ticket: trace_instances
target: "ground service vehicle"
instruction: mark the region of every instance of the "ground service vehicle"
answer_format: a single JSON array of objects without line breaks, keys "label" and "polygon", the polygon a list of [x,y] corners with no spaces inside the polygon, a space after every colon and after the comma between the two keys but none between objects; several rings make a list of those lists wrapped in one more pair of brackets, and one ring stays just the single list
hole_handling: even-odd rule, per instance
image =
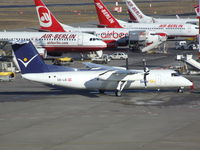
[{"label": "ground service vehicle", "polygon": [[128,57],[128,55],[126,53],[122,52],[118,52],[114,53],[111,55],[110,56],[111,59],[127,59]]}]

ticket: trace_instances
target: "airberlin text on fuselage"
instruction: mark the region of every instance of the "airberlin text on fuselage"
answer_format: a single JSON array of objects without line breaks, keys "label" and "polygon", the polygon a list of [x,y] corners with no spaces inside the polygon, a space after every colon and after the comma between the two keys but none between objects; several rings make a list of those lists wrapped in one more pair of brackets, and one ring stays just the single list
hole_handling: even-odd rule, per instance
[{"label": "airberlin text on fuselage", "polygon": [[78,34],[45,34],[40,38],[45,39],[75,39],[77,35]]},{"label": "airberlin text on fuselage", "polygon": [[127,34],[129,33],[125,33],[121,32],[120,33],[113,31],[106,31],[108,32],[103,32],[101,33],[101,37],[102,39],[109,38],[116,39],[123,38],[129,35]]},{"label": "airberlin text on fuselage", "polygon": [[181,24],[162,24],[158,27],[163,28],[182,28],[185,27]]}]

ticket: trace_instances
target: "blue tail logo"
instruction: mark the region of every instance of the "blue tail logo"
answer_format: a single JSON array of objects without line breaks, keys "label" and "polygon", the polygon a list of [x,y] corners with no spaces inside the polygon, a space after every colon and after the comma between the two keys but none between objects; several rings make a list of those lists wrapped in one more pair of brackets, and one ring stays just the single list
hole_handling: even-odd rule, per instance
[{"label": "blue tail logo", "polygon": [[50,65],[45,64],[45,62],[44,62],[34,46],[32,42],[27,41],[23,41],[19,42],[14,41],[13,43],[12,41],[12,47],[17,60],[22,74],[33,73],[38,73],[55,72],[73,71],[77,70],[77,69],[66,67]]},{"label": "blue tail logo", "polygon": [[29,59],[25,58],[22,60],[18,58],[18,59],[26,68],[29,64],[30,63],[31,63],[33,59],[37,57],[38,55],[37,53],[36,55],[32,57],[29,61],[27,60]]},{"label": "blue tail logo", "polygon": [[19,42],[14,42],[12,45],[13,50],[19,65],[22,74],[29,73],[36,73],[49,72],[49,68],[48,67],[44,62],[41,57],[32,43],[33,42],[25,42],[21,41],[21,43]]}]

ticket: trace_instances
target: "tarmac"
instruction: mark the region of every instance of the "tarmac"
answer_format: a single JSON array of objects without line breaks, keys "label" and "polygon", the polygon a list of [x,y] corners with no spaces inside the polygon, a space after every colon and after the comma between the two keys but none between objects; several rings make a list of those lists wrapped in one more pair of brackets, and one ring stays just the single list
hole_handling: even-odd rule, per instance
[{"label": "tarmac", "polygon": [[[200,117],[199,113],[200,109],[200,87],[199,83],[200,79],[198,75],[192,76],[187,75],[186,77],[194,81],[196,88],[193,90],[185,89],[184,93],[177,93],[175,89],[162,89],[158,92],[157,89],[134,90],[124,91],[122,96],[117,98],[111,90],[102,95],[96,91],[79,90],[57,87],[29,81],[21,78],[19,73],[13,82],[0,82],[0,150],[76,150],[134,150],[188,150],[200,150]],[[182,51],[173,49],[173,44],[169,42],[169,50],[167,54],[142,54],[129,52],[129,68],[138,68],[142,69],[142,59],[146,58],[148,68],[167,68],[181,64],[175,60],[176,54],[185,53],[191,53],[196,54],[196,51]],[[115,61],[111,61],[108,65],[125,66],[125,60]]]},{"label": "tarmac", "polygon": [[[189,150],[200,150],[200,115],[198,114],[200,111],[200,77],[197,75],[185,75],[195,83],[195,90],[185,89],[183,93],[176,93],[177,89],[162,89],[159,91],[155,89],[127,90],[123,92],[122,97],[116,97],[113,91],[108,91],[104,94],[101,94],[96,91],[78,90],[59,87],[29,81],[21,78],[20,74],[18,73],[15,80],[8,82],[0,82],[0,150]],[[174,42],[168,42],[169,50],[167,54],[145,54],[129,52],[129,69],[143,69],[142,59],[146,59],[148,68],[171,68],[182,65],[182,63],[175,61],[176,54],[182,54],[191,53],[197,56],[197,51],[188,51],[174,50]],[[21,31],[28,27],[33,27],[38,26],[37,16],[34,8],[5,8],[1,8],[2,17],[1,24],[1,30],[10,29],[22,28]],[[96,16],[90,15],[67,15],[68,11],[64,6],[61,10],[60,6],[56,16],[60,16],[59,21],[67,24],[72,23],[78,27],[80,23],[76,24],[75,20],[82,22],[81,26],[88,26],[88,21],[90,22],[89,26],[97,23],[91,20],[96,20]],[[115,61],[108,62],[108,65],[115,66],[125,66],[125,60]],[[23,0],[15,4],[17,5],[33,5],[33,3]],[[73,63],[72,66],[78,67],[82,67],[81,63]],[[116,51],[106,51],[106,53],[110,54]],[[63,3],[61,0],[55,3]],[[7,5],[7,1],[1,1]],[[189,11],[187,15],[192,13]],[[170,9],[170,12],[175,12]]]}]

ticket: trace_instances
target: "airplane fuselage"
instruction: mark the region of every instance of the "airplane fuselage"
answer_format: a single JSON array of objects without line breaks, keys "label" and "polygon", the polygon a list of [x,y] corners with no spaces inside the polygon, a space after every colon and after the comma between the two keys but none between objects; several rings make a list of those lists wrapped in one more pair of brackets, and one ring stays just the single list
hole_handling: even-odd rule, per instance
[{"label": "airplane fuselage", "polygon": [[179,16],[175,16],[178,18],[155,18],[151,16],[147,16],[143,14],[143,13],[132,0],[127,0],[125,1],[128,8],[129,15],[131,20],[135,22],[142,23],[154,23],[175,24],[193,24],[198,25],[198,19],[188,18],[179,18]]},{"label": "airplane fuselage", "polygon": [[153,23],[149,24],[141,23],[131,23],[121,22],[120,25],[125,28],[130,28],[134,30],[144,30],[151,31],[157,33],[164,33],[169,37],[196,37],[198,35],[199,29],[197,25],[187,24],[182,24],[164,23]]},{"label": "airplane fuselage", "polygon": [[32,41],[37,48],[44,48],[49,52],[71,52],[75,51],[79,52],[90,51],[95,51],[102,50],[106,48],[106,43],[99,39],[95,36],[90,34],[84,33],[71,32],[67,33],[59,32],[0,32],[0,40],[3,41],[9,41],[28,40]]},{"label": "airplane fuselage", "polygon": [[148,31],[141,29],[137,28],[139,29],[117,28],[71,28],[63,26],[66,31],[73,32],[80,32],[91,33],[93,34],[104,41],[107,45],[109,47],[126,46],[128,45],[129,32],[140,31],[146,32],[145,37],[146,35],[146,43],[158,42],[157,41],[158,38],[159,40],[159,35],[155,35],[154,33],[156,32]]},{"label": "airplane fuselage", "polygon": [[[111,77],[112,76],[101,77],[100,74],[105,73],[105,70],[95,71],[90,71],[86,70],[88,71],[83,71],[63,72],[47,73],[33,74],[35,73],[29,74],[23,74],[22,76],[27,79],[29,80],[56,85],[70,88],[81,89],[89,89],[96,90],[100,89],[109,90],[115,90],[119,82],[120,81],[128,81],[124,89],[146,88],[145,87],[144,80],[144,76],[141,74],[136,74],[128,75],[123,79],[119,80],[119,79]],[[180,87],[191,86],[191,82],[185,78],[177,75],[175,71],[169,70],[151,70],[149,75],[147,77],[147,88],[152,88],[173,87]]]}]

